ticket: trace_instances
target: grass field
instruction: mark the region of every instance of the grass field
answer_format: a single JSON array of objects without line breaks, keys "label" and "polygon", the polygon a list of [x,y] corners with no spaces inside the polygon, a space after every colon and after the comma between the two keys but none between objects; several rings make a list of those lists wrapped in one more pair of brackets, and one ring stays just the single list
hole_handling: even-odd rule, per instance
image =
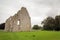
[{"label": "grass field", "polygon": [[60,40],[60,32],[59,32],[55,31],[57,32],[53,31],[40,31],[28,32],[8,32],[0,31],[0,40]]}]

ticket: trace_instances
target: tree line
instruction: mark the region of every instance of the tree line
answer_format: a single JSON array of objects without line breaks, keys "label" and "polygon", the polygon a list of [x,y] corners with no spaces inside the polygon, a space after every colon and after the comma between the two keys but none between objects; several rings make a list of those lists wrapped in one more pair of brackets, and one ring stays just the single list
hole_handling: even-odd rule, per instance
[{"label": "tree line", "polygon": [[[56,15],[58,16],[55,16],[55,18],[51,17],[47,17],[47,18],[43,20],[41,24],[43,24],[42,30],[51,30],[60,31],[60,15]],[[33,28],[34,29],[38,30],[36,28],[40,29],[39,28],[39,26],[34,25]],[[40,28],[41,28],[42,27],[40,27]]]}]

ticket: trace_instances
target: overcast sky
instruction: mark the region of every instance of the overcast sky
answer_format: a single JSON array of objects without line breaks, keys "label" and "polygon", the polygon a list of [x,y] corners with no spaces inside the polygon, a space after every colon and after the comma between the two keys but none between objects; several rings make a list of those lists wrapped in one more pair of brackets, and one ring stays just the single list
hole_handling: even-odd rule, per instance
[{"label": "overcast sky", "polygon": [[0,23],[1,23],[5,22],[7,18],[8,18],[16,13],[17,13],[17,11],[21,9],[22,6],[27,8],[28,11],[30,15],[31,19],[31,21],[32,25],[37,24],[39,24],[40,26],[41,21],[45,19],[47,16],[51,16],[54,17],[55,15],[59,15],[60,13],[60,0],[0,0]]}]

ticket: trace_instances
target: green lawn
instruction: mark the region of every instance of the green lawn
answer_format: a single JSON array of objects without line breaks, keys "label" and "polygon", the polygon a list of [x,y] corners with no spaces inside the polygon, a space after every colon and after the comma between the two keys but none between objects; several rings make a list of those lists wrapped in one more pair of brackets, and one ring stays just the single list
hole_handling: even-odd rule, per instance
[{"label": "green lawn", "polygon": [[59,32],[55,31],[57,32],[53,31],[40,31],[28,32],[8,32],[0,31],[0,40],[60,40],[60,32],[58,31]]}]

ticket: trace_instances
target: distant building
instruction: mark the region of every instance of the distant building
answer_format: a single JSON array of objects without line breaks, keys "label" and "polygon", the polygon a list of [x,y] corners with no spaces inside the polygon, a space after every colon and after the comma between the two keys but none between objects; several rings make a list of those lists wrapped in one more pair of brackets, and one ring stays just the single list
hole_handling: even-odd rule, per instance
[{"label": "distant building", "polygon": [[5,31],[9,31],[13,32],[18,31],[30,31],[31,29],[31,20],[27,10],[25,7],[22,7],[21,10],[18,11],[17,14],[16,14],[13,16],[12,16],[6,20],[5,27]]}]

